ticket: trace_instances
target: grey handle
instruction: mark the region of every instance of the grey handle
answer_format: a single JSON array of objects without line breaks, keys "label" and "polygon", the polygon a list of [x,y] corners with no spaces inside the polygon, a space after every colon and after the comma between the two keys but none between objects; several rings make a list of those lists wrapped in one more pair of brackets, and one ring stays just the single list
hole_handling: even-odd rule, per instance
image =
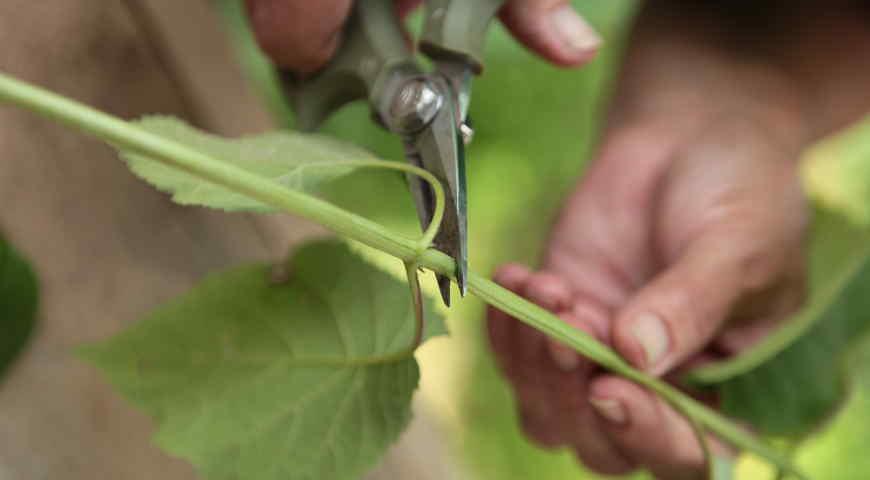
[{"label": "grey handle", "polygon": [[315,129],[333,112],[348,102],[367,97],[377,109],[384,93],[393,82],[419,73],[397,17],[392,0],[360,0],[355,3],[354,9],[343,32],[344,39],[336,54],[326,67],[312,77],[300,81],[290,72],[283,72],[284,84],[290,95],[291,103],[297,116],[297,126],[302,130],[309,131]]},{"label": "grey handle", "polygon": [[476,74],[480,74],[483,68],[483,51],[486,33],[491,20],[503,4],[505,0],[427,0],[423,35],[420,40],[420,49],[433,59],[448,57],[463,61],[469,64]]}]

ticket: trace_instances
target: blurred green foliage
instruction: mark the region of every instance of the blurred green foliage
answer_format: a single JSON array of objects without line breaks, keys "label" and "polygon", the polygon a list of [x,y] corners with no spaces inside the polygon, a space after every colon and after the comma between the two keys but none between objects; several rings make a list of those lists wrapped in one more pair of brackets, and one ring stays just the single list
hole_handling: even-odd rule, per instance
[{"label": "blurred green foliage", "polygon": [[36,276],[28,262],[0,235],[0,380],[29,341],[35,325],[38,302],[38,286]]},{"label": "blurred green foliage", "polygon": [[722,412],[753,425],[759,433],[796,440],[813,431],[836,411],[847,395],[852,372],[846,362],[849,352],[865,335],[870,325],[870,298],[865,294],[870,281],[870,232],[849,222],[841,215],[819,209],[814,215],[809,250],[809,294],[804,308],[773,334],[735,359],[691,372],[691,376],[703,384],[715,385],[720,393]]},{"label": "blurred green foliage", "polygon": [[[606,2],[573,2],[605,37],[605,48],[591,65],[580,70],[561,70],[544,63],[514,43],[500,26],[488,38],[485,74],[475,80],[471,110],[476,134],[468,153],[470,260],[472,270],[485,273],[501,262],[513,260],[535,264],[550,223],[567,191],[575,182],[594,147],[607,98],[635,6],[633,0],[614,0]],[[460,403],[456,448],[471,473],[470,478],[509,480],[593,479],[598,477],[583,470],[569,452],[550,452],[534,447],[521,436],[509,390],[495,369],[482,331],[483,304],[468,298],[451,311],[452,342],[460,342],[468,357],[464,391],[457,393]],[[846,409],[797,451],[798,460],[815,479],[870,479],[870,458],[864,453],[870,437],[870,375],[867,368],[859,368]],[[386,174],[367,175],[338,183],[328,195],[341,205],[391,226],[412,231],[419,229],[402,176]],[[323,130],[361,144],[385,159],[400,159],[403,153],[397,140],[370,122],[368,108],[360,104],[347,106],[330,120]],[[815,191],[838,202],[823,202],[851,212],[870,211],[870,196],[862,197],[865,187],[840,188],[837,165],[813,172]],[[244,32],[235,31],[242,57],[257,83],[273,74]],[[817,230],[815,248],[820,252],[854,244],[848,229]],[[738,467],[738,479],[771,479],[771,472],[747,458]],[[826,151],[854,150],[853,145],[870,145],[870,127]],[[865,348],[854,350],[851,365],[870,365]],[[238,0],[217,0],[233,18]],[[273,86],[260,87],[267,102],[277,101]],[[239,30],[245,24],[237,18],[229,24]],[[813,283],[823,284],[826,278],[817,275]],[[856,162],[869,173],[870,163]],[[631,478],[648,478],[643,473]]]},{"label": "blurred green foliage", "polygon": [[255,40],[250,32],[248,20],[241,0],[213,0],[216,9],[225,25],[238,58],[251,83],[263,99],[267,107],[279,125],[292,128],[292,111],[285,97],[279,87],[278,76],[266,57],[259,51]]},{"label": "blurred green foliage", "polygon": [[832,139],[821,143],[808,154],[804,174],[807,189],[814,200],[823,205],[841,212],[854,222],[866,226],[870,226],[870,159],[870,115],[864,121],[852,126]]}]

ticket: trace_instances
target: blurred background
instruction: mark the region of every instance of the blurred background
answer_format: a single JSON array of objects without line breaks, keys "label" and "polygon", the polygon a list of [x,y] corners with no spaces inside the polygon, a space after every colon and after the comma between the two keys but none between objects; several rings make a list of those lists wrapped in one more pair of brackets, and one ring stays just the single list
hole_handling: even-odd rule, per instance
[{"label": "blurred background", "polygon": [[[499,263],[511,260],[535,264],[550,223],[568,189],[572,187],[594,149],[603,114],[636,3],[626,0],[574,2],[577,8],[603,35],[606,45],[595,61],[581,70],[561,70],[545,64],[512,41],[501,27],[495,27],[487,42],[486,73],[475,80],[471,114],[475,121],[475,140],[467,151],[469,196],[470,266],[475,272],[488,273]],[[422,385],[418,400],[443,435],[459,478],[513,480],[599,479],[584,470],[569,452],[540,450],[521,437],[508,388],[494,367],[483,333],[483,304],[468,297],[449,312],[450,337],[430,341],[418,355],[422,365]],[[813,235],[812,285],[823,285],[832,273],[827,259],[854,243],[852,236],[870,221],[870,185],[851,173],[870,163],[870,123],[865,123],[815,146],[804,160],[804,180],[811,197],[821,208]],[[870,370],[858,367],[852,394],[844,409],[823,430],[807,439],[797,451],[798,462],[816,479],[870,479],[870,458],[864,453],[870,441]],[[326,193],[332,201],[397,229],[414,232],[418,225],[402,178],[392,174],[368,174],[343,181]],[[258,50],[249,32],[241,0],[216,0],[232,39],[237,57],[253,86],[279,124],[292,128],[293,119],[270,65]],[[329,121],[325,131],[369,148],[385,159],[402,160],[401,146],[389,134],[371,124],[365,105],[350,105]],[[738,465],[739,479],[772,478],[761,462],[743,457]],[[409,22],[414,29],[418,16]]]}]

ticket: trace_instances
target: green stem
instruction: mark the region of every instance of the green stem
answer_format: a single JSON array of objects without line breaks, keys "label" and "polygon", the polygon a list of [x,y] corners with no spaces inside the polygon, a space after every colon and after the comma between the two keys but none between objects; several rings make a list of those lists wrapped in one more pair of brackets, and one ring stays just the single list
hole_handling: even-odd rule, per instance
[{"label": "green stem", "polygon": [[[0,74],[0,99],[38,113],[94,135],[117,146],[140,153],[285,211],[299,215],[321,224],[338,233],[401,259],[408,264],[416,264],[442,274],[452,276],[455,269],[453,259],[441,252],[431,249],[420,252],[418,242],[396,234],[373,222],[318,199],[286,188],[277,183],[211,157],[71,100]],[[615,352],[580,330],[570,327],[556,316],[487,279],[470,272],[468,276],[469,290],[481,299],[567,345],[608,369],[654,391],[680,411],[684,412],[706,428],[728,442],[755,453],[800,478],[806,478],[784,457],[750,435],[723,416],[695,401],[670,385],[633,368]]]},{"label": "green stem", "polygon": [[709,480],[718,480],[715,476],[715,465],[711,447],[709,443],[707,434],[702,425],[692,416],[685,412],[680,412],[687,418],[695,436],[701,448],[704,461],[707,467]]},{"label": "green stem", "polygon": [[421,345],[424,339],[425,331],[425,314],[423,296],[419,281],[418,270],[418,265],[414,262],[405,262],[404,265],[412,299],[412,304],[414,308],[415,320],[415,332],[411,346],[412,350],[414,350]]},{"label": "green stem", "polygon": [[[808,307],[787,323],[773,332],[758,343],[730,359],[693,369],[685,376],[686,380],[701,384],[711,384],[720,383],[753,369],[780,353],[816,325],[816,321],[826,317],[822,314],[836,302],[844,288],[852,282],[865,266],[863,261],[856,261],[837,276],[825,284],[818,295],[807,302]],[[865,258],[870,252],[870,245],[866,245],[852,258]]]},{"label": "green stem", "polygon": [[[421,254],[430,247],[441,226],[445,209],[445,195],[443,186],[437,178],[427,170],[405,163],[381,160],[351,160],[345,164],[361,167],[370,167],[400,171],[418,176],[424,179],[433,188],[435,206],[432,219],[417,242],[418,254]],[[332,167],[344,164],[345,162],[330,162],[327,166]]]},{"label": "green stem", "polygon": [[741,448],[755,453],[779,467],[792,473],[799,478],[806,478],[786,457],[757,439],[722,415],[697,402],[669,384],[635,369],[628,364],[622,357],[581,330],[574,329],[550,312],[517,296],[510,291],[491,281],[470,273],[468,279],[469,290],[477,297],[569,346],[609,370],[648,388],[662,397],[678,411],[683,412],[708,430],[727,442]]},{"label": "green stem", "polygon": [[116,146],[153,157],[169,165],[263,202],[312,220],[348,237],[356,239],[374,248],[388,252],[406,261],[414,260],[419,254],[416,241],[397,234],[372,221],[348,212],[320,199],[287,188],[275,182],[265,181],[262,177],[217,160],[190,148],[139,128],[134,125],[48,91],[14,79],[0,72],[0,99],[38,113],[95,136]]}]

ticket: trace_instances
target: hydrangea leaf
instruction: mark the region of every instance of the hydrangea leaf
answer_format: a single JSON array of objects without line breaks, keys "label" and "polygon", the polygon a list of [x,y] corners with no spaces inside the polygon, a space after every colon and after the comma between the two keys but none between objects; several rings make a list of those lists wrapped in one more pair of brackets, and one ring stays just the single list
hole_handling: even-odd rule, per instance
[{"label": "hydrangea leaf", "polygon": [[25,346],[33,330],[38,301],[38,288],[35,274],[21,255],[8,243],[0,236],[0,333],[0,377],[5,372],[12,362]]},{"label": "hydrangea leaf", "polygon": [[849,373],[857,368],[854,350],[870,331],[870,297],[866,294],[870,288],[870,231],[853,225],[838,215],[819,210],[816,214],[810,257],[810,293],[805,307],[779,329],[756,346],[732,360],[699,368],[689,374],[689,380],[699,384],[713,386],[720,392],[723,412],[745,421],[760,433],[776,436],[798,438],[815,430],[821,423],[830,418],[845,401],[850,389]]},{"label": "hydrangea leaf", "polygon": [[[212,275],[185,295],[157,309],[135,326],[104,342],[82,348],[81,355],[102,369],[116,388],[155,418],[159,426],[154,441],[168,452],[191,462],[209,479],[285,480],[306,479],[354,479],[370,468],[409,421],[411,396],[418,383],[419,369],[411,351],[415,332],[414,312],[407,285],[356,257],[344,244],[326,241],[309,244],[299,249],[288,264],[288,276],[277,283],[269,265],[244,266]],[[445,332],[442,319],[435,315],[431,300],[426,302],[427,336]]]},{"label": "hydrangea leaf", "polygon": [[[325,135],[311,134],[289,131],[277,131],[233,139],[224,138],[195,129],[177,118],[168,116],[149,116],[135,122],[140,127],[215,158],[277,182],[289,188],[314,193],[326,183],[351,173],[362,166],[365,161],[378,160],[372,154],[361,148]],[[174,201],[180,204],[203,206],[231,211],[274,212],[274,208],[218,185],[205,182],[200,178],[141,154],[122,150],[121,155],[135,174],[160,190],[172,194]]]}]

